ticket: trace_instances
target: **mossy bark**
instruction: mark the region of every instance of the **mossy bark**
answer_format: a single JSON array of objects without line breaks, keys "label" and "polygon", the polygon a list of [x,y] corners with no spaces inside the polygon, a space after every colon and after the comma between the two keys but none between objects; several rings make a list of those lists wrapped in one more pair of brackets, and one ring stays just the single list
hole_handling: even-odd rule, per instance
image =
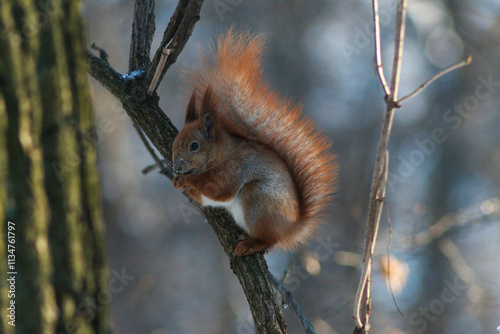
[{"label": "mossy bark", "polygon": [[1,0],[0,6],[0,233],[5,236],[8,220],[15,224],[15,301],[16,309],[15,328],[8,324],[6,308],[10,300],[7,296],[7,287],[3,284],[7,277],[6,237],[0,238],[0,306],[1,310],[0,333],[41,333],[105,333],[108,329],[108,312],[107,277],[98,175],[96,171],[96,151],[90,92],[85,72],[84,43],[79,1],[49,0]]}]

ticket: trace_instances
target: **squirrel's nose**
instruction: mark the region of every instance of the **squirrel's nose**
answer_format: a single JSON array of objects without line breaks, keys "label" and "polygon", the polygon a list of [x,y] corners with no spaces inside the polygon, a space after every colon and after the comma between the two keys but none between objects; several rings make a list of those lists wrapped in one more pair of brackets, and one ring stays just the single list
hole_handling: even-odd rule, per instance
[{"label": "squirrel's nose", "polygon": [[182,162],[184,162],[180,159],[175,159],[173,162],[173,167],[176,172],[181,172],[182,166]]}]

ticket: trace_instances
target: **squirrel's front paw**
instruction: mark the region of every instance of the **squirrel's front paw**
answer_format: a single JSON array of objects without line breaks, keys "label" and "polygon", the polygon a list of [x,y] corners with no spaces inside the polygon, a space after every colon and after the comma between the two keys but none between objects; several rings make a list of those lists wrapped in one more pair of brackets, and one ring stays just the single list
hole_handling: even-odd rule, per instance
[{"label": "squirrel's front paw", "polygon": [[182,176],[180,173],[179,175],[177,175],[173,178],[172,182],[174,187],[177,189],[179,189],[178,186],[178,184]]},{"label": "squirrel's front paw", "polygon": [[172,182],[175,188],[182,191],[188,191],[191,189],[187,186],[186,182],[186,178],[182,176],[184,175],[182,174],[178,174],[180,175],[175,176]]}]

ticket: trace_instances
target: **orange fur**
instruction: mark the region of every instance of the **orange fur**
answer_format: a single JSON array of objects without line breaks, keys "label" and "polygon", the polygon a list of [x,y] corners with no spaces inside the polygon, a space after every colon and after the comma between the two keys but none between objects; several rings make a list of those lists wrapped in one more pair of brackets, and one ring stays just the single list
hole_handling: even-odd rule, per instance
[{"label": "orange fur", "polygon": [[[205,100],[207,89],[213,96],[212,101],[216,101],[216,107],[211,108],[217,122],[223,123],[225,131],[261,144],[271,149],[284,161],[291,175],[297,191],[298,215],[290,213],[290,217],[296,216],[294,227],[281,231],[273,230],[273,222],[268,221],[256,227],[256,234],[269,234],[269,242],[283,248],[292,248],[305,241],[317,225],[330,198],[336,188],[337,166],[330,151],[330,144],[327,138],[316,130],[312,121],[303,117],[301,105],[279,96],[263,79],[263,69],[261,63],[261,58],[264,47],[264,39],[262,35],[252,35],[248,33],[237,33],[232,29],[218,38],[216,51],[212,49],[210,58],[202,56],[201,69],[195,69],[188,73],[187,80],[192,87],[197,101]],[[252,246],[268,247],[267,242],[258,243]],[[282,210],[294,210],[292,205],[290,208],[278,208]]]}]

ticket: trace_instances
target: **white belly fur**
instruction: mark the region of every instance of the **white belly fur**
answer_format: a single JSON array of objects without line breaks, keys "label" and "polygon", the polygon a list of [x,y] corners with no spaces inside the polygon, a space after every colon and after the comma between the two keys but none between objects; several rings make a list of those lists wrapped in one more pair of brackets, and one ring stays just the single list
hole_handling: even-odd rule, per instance
[{"label": "white belly fur", "polygon": [[226,209],[233,217],[238,226],[242,228],[247,232],[249,232],[244,219],[242,204],[240,199],[236,196],[232,199],[228,201],[224,202],[220,202],[212,200],[202,195],[201,198],[201,202],[203,206],[222,207]]}]

